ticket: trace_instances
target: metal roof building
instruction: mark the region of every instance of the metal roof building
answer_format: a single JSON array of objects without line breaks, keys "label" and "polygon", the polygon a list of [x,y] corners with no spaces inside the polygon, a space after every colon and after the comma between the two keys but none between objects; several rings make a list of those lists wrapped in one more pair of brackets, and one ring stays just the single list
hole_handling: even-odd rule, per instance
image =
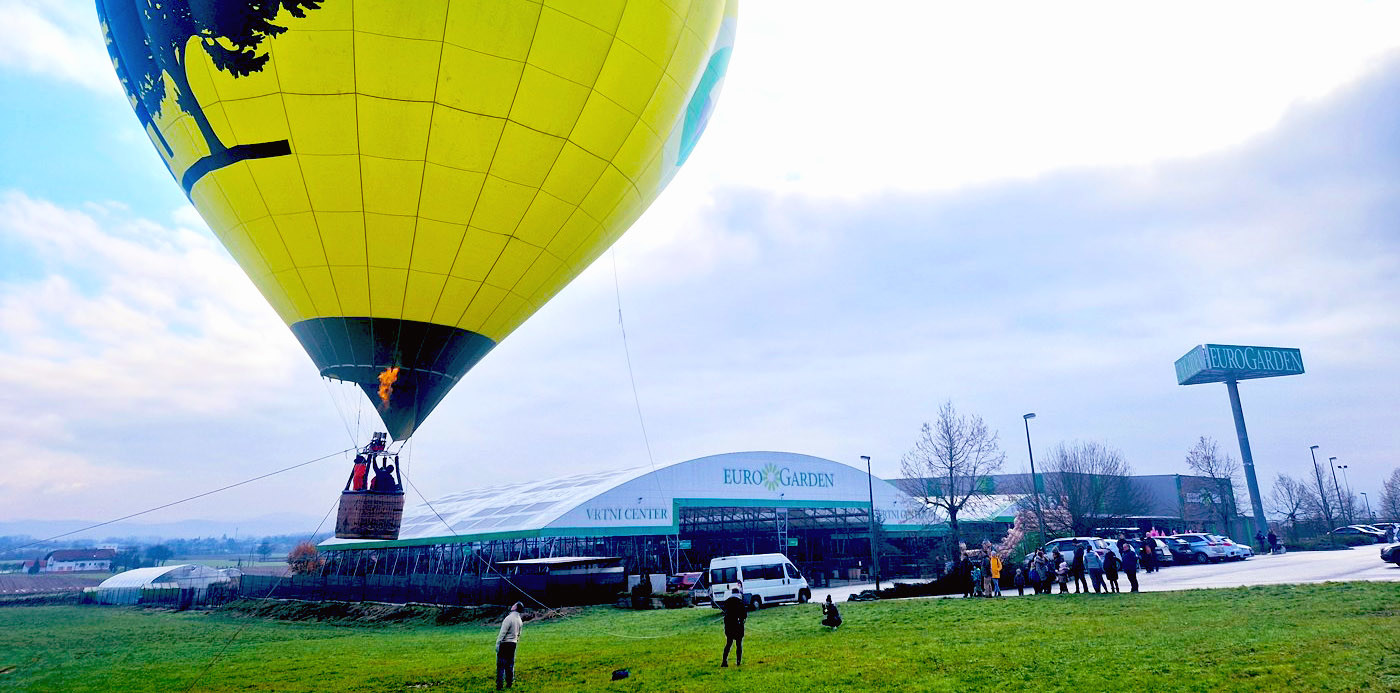
[{"label": "metal roof building", "polygon": [[842,571],[868,564],[872,493],[877,524],[883,532],[903,535],[923,528],[919,504],[886,481],[871,477],[860,468],[827,459],[795,453],[754,451],[714,455],[656,467],[645,466],[509,484],[448,494],[405,510],[398,540],[330,539],[319,545],[327,553],[329,574],[422,574],[481,570],[481,563],[561,556],[615,556],[625,558],[630,570],[674,571],[705,566],[712,556],[781,551],[802,564]]},{"label": "metal roof building", "polygon": [[800,514],[817,522],[833,513],[803,511],[855,510],[866,517],[872,486],[877,516],[888,531],[899,531],[917,509],[917,503],[884,480],[874,479],[873,486],[864,470],[827,459],[787,452],[741,452],[704,457],[657,468],[640,467],[511,484],[449,494],[406,510],[398,541],[329,539],[321,543],[323,549],[382,548],[523,538],[675,535],[683,532],[684,525],[710,508],[788,510],[789,520]]}]

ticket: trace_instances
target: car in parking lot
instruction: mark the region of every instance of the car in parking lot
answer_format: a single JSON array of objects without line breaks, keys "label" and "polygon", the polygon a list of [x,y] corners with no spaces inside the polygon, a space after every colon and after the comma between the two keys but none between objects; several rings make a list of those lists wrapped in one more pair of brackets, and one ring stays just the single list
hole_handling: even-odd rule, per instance
[{"label": "car in parking lot", "polygon": [[1175,534],[1173,538],[1182,540],[1188,544],[1189,554],[1188,562],[1203,563],[1224,561],[1227,557],[1227,550],[1224,544],[1217,542],[1208,535],[1203,533]]},{"label": "car in parking lot", "polygon": [[1380,554],[1383,561],[1394,563],[1400,567],[1400,543],[1394,543],[1381,548]]},{"label": "car in parking lot", "polygon": [[[1158,565],[1166,565],[1175,563],[1175,557],[1166,542],[1164,541],[1165,537],[1154,537],[1156,548],[1154,552],[1156,560]],[[1137,539],[1127,539],[1127,541],[1141,557],[1142,548],[1144,543],[1143,540]]]},{"label": "car in parking lot", "polygon": [[1118,550],[1115,542],[1099,537],[1068,537],[1051,540],[1043,546],[1046,555],[1051,556],[1055,550],[1059,550],[1067,561],[1071,561],[1077,546],[1083,545],[1088,549],[1102,549],[1111,551],[1121,559],[1121,555]]},{"label": "car in parking lot", "polygon": [[1171,555],[1175,564],[1183,564],[1195,562],[1195,556],[1189,543],[1182,539],[1170,536],[1160,536],[1154,538],[1160,546],[1164,547]]},{"label": "car in parking lot", "polygon": [[1254,555],[1252,548],[1246,544],[1242,544],[1234,541],[1228,537],[1220,535],[1208,535],[1209,537],[1225,547],[1226,553],[1226,560],[1244,560]]},{"label": "car in parking lot", "polygon": [[1339,527],[1328,533],[1337,536],[1357,536],[1368,537],[1377,543],[1383,543],[1385,540],[1385,533],[1376,528],[1370,527],[1363,525],[1351,525],[1343,527]]}]

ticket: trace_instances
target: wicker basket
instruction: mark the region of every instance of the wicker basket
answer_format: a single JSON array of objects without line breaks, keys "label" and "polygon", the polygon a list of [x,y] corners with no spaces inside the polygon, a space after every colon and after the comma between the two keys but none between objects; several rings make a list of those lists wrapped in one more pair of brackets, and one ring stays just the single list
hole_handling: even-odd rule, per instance
[{"label": "wicker basket", "polygon": [[382,539],[393,540],[398,538],[405,498],[402,493],[382,493],[363,491],[344,491],[341,496],[337,518],[335,537],[345,539]]}]

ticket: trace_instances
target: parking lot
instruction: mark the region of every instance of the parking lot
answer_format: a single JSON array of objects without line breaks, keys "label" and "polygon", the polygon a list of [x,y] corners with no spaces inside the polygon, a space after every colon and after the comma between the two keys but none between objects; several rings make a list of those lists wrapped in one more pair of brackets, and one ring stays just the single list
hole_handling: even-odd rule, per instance
[{"label": "parking lot", "polygon": [[[1380,561],[1380,544],[1347,550],[1294,552],[1282,555],[1259,555],[1246,560],[1214,564],[1171,566],[1152,574],[1138,573],[1142,591],[1166,591],[1293,583],[1317,583],[1329,581],[1385,581],[1400,582],[1400,566]],[[844,601],[850,594],[874,588],[873,583],[813,590],[813,600],[824,600],[829,593],[835,601]],[[1003,594],[1016,597],[1016,591],[1011,578],[1003,578]],[[1121,587],[1125,592],[1128,588],[1126,578],[1120,578]],[[1015,575],[1013,566],[1007,574]]]}]

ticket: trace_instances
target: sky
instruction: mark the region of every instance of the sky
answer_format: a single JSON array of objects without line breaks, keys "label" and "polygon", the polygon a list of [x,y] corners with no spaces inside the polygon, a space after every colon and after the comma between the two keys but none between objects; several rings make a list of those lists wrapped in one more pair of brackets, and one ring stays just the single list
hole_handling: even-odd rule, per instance
[{"label": "sky", "polygon": [[[1038,457],[1063,440],[1099,440],[1122,451],[1136,473],[1186,473],[1185,452],[1202,435],[1239,454],[1224,385],[1176,386],[1172,362],[1201,342],[1300,347],[1307,374],[1240,384],[1258,476],[1266,494],[1276,474],[1311,474],[1309,446],[1347,466],[1346,481],[1375,500],[1400,451],[1400,197],[1400,5],[1384,3],[1008,3],[876,2],[853,16],[846,2],[745,2],[729,73],[709,128],[684,169],[633,228],[605,255],[482,361],[434,412],[405,449],[412,484],[430,498],[466,488],[750,450],[787,450],[858,465],[861,454],[887,479],[945,400],[998,430],[1008,473],[1027,469],[1024,412]],[[143,517],[150,522],[287,516],[290,531],[310,530],[332,509],[349,467],[340,451],[367,437],[374,415],[357,390],[326,381],[172,182],[119,91],[89,2],[0,0],[0,441],[0,520],[106,520],[326,455],[323,462]]]}]

